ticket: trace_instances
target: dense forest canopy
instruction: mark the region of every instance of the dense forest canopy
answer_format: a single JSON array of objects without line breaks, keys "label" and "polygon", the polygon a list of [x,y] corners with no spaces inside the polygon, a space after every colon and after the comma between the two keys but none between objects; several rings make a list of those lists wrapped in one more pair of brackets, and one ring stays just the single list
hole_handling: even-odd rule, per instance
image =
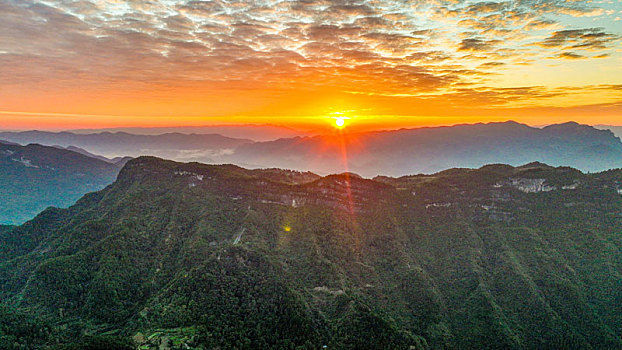
[{"label": "dense forest canopy", "polygon": [[275,170],[249,170],[231,165],[184,164],[143,156],[127,163],[112,186],[85,196],[69,209],[50,208],[22,226],[0,226],[0,348],[116,349],[199,348],[246,349],[462,349],[612,349],[622,347],[622,235],[622,169],[588,175],[571,168],[532,163],[522,166],[490,165],[477,169],[453,169],[430,175],[365,179],[350,173],[319,178],[310,174]]}]

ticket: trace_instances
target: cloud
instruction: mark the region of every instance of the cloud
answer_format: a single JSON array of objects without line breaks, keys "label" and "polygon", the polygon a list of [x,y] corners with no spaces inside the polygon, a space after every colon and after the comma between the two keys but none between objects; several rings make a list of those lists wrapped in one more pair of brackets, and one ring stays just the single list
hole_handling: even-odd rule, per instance
[{"label": "cloud", "polygon": [[584,29],[576,29],[556,31],[551,34],[550,36],[540,43],[541,46],[546,47],[564,47],[571,48],[594,49],[603,49],[608,47],[608,45],[613,43],[619,39],[619,36],[604,31],[603,28],[586,28]]},{"label": "cloud", "polygon": [[557,56],[555,57],[566,59],[584,59],[588,57],[572,52],[562,52]]},{"label": "cloud", "polygon": [[488,51],[492,50],[499,41],[497,40],[487,40],[475,37],[476,38],[471,38],[463,39],[459,47],[459,51]]},{"label": "cloud", "polygon": [[[291,1],[253,0],[166,1],[160,0],[109,1],[89,0],[52,0],[42,3],[30,0],[0,1],[0,83],[22,91],[44,91],[53,85],[57,90],[87,88],[99,90],[152,89],[193,86],[214,87],[223,84],[248,90],[283,89],[330,90],[342,93],[409,94],[450,92],[490,100],[491,91],[476,93],[458,88],[473,85],[485,87],[491,76],[548,57],[587,60],[612,56],[611,48],[619,41],[619,35],[603,28],[574,29],[559,16],[605,16],[607,11],[585,1],[461,1],[427,0],[402,2],[387,0],[297,0]],[[514,96],[506,91],[503,95],[510,99]]]},{"label": "cloud", "polygon": [[543,19],[535,19],[526,24],[523,28],[526,30],[540,30],[553,29],[557,29],[561,26],[560,25],[559,23],[553,20],[547,19],[541,18]]},{"label": "cloud", "polygon": [[487,62],[482,64],[478,67],[483,68],[493,68],[502,66],[507,65],[506,63],[502,62]]}]

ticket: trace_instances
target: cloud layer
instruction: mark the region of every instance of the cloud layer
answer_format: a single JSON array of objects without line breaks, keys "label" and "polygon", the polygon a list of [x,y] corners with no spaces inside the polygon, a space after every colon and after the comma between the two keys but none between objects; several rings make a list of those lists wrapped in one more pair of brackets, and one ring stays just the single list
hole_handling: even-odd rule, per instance
[{"label": "cloud layer", "polygon": [[[606,68],[620,64],[620,34],[611,29],[620,6],[573,0],[527,0],[492,2],[429,0],[412,1],[394,0],[305,0],[283,1],[220,0],[196,1],[152,0],[114,1],[92,0],[60,1],[0,0],[0,91],[13,100],[26,94],[44,95],[50,92],[98,91],[104,94],[138,94],[143,90],[166,99],[167,95],[186,89],[252,96],[248,91],[271,91],[260,99],[277,98],[272,104],[278,104],[279,92],[291,97],[296,92],[317,94],[394,96],[432,99],[447,95],[453,101],[471,106],[491,102],[501,105],[517,100],[546,100],[567,93],[542,85],[524,86],[521,81],[507,81],[508,72],[516,72],[545,62],[553,66],[589,61]],[[594,78],[588,85],[593,86],[617,83]],[[547,85],[568,86],[567,78]],[[15,101],[7,104],[2,109],[15,107]],[[620,90],[608,90],[610,96]]]}]

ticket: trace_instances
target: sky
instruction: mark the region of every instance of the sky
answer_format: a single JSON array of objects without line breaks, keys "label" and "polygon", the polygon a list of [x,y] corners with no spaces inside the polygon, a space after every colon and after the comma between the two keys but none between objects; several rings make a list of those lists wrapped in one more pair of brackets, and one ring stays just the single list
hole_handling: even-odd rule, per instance
[{"label": "sky", "polygon": [[402,0],[296,0],[292,1],[246,0],[181,1],[173,0],[91,0],[61,1],[0,0],[0,129],[49,129],[230,124],[269,124],[310,129],[326,126],[336,117],[347,116],[347,123],[360,128],[379,129],[514,120],[535,126],[572,120],[588,124],[622,125],[622,0],[520,0],[516,1]]}]

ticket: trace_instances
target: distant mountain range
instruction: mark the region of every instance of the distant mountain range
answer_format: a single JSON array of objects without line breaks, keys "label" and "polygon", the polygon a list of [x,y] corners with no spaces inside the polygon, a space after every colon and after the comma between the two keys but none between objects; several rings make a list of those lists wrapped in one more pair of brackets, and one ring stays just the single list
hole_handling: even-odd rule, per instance
[{"label": "distant mountain range", "polygon": [[15,133],[0,133],[0,139],[22,144],[33,143],[66,147],[79,147],[82,151],[109,157],[151,155],[179,161],[194,161],[206,163],[232,163],[251,168],[283,168],[327,174],[351,171],[367,177],[379,175],[400,176],[419,173],[431,173],[455,167],[477,167],[491,163],[503,163],[518,165],[534,161],[539,161],[558,166],[570,166],[590,172],[622,167],[622,141],[609,130],[600,130],[593,127],[572,122],[537,128],[510,122],[358,133],[352,133],[286,138],[263,142],[213,135],[172,133],[159,135],[135,135],[122,132],[112,133],[106,132],[94,134],[56,133],[34,131]]},{"label": "distant mountain range", "polygon": [[618,138],[622,138],[622,126],[601,125],[595,125],[594,127],[601,130],[611,130]]},{"label": "distant mountain range", "polygon": [[11,224],[22,223],[31,218],[49,206],[64,207],[71,205],[86,193],[99,190],[113,182],[117,174],[127,159],[121,159],[114,163],[98,159],[69,150],[32,144],[25,147],[0,141],[0,204],[0,224]]},{"label": "distant mountain range", "polygon": [[[497,164],[475,169],[450,169],[436,174],[364,179],[349,173],[324,177],[275,169],[249,170],[230,165],[184,164],[144,156],[127,162],[115,183],[96,193],[88,194],[68,209],[49,209],[20,227],[0,227],[0,345],[32,349],[64,344],[63,349],[323,349],[622,349],[622,239],[622,169],[588,175],[568,167],[554,167],[535,162],[518,167]],[[555,145],[555,135],[569,125],[544,131]],[[410,140],[413,135],[405,131],[404,139]],[[530,136],[533,131],[516,126]]]},{"label": "distant mountain range", "polygon": [[116,164],[122,166],[128,161],[132,159],[132,157],[119,157],[109,158],[91,153],[81,148],[73,146],[64,147],[60,146],[51,146],[59,149],[63,149],[71,151],[85,155],[89,157],[94,158],[110,163]]},{"label": "distant mountain range", "polygon": [[600,171],[608,169],[622,167],[622,142],[610,130],[599,130],[587,125],[568,123],[548,126],[540,129],[513,122],[506,122],[445,127],[410,129],[393,131],[324,136],[304,137],[241,145],[232,157],[235,163],[253,167],[266,166],[314,171],[322,174],[350,171],[369,177],[379,174],[398,176],[420,173],[431,173],[455,167],[477,167],[491,163],[502,163],[518,165],[534,161],[539,161],[558,166],[571,166],[586,171]]},{"label": "distant mountain range", "polygon": [[0,139],[24,145],[34,143],[50,146],[71,147],[77,147],[91,153],[111,158],[128,156],[133,157],[144,155],[156,155],[161,157],[181,160],[210,162],[215,158],[232,153],[234,149],[241,145],[254,142],[248,139],[237,139],[215,134],[193,134],[171,133],[156,135],[136,135],[123,132],[106,132],[91,134],[79,134],[68,132],[59,132],[28,131],[24,132],[0,132]]},{"label": "distant mountain range", "polygon": [[121,132],[139,135],[159,135],[167,133],[200,134],[219,134],[223,136],[232,138],[249,139],[255,141],[268,141],[283,138],[288,138],[300,136],[309,136],[310,133],[291,129],[286,127],[269,125],[221,125],[219,126],[205,126],[183,127],[156,127],[152,128],[140,127],[114,128],[102,129],[90,129],[68,130],[70,132],[78,134],[91,134],[104,132],[108,132],[112,133]]}]

